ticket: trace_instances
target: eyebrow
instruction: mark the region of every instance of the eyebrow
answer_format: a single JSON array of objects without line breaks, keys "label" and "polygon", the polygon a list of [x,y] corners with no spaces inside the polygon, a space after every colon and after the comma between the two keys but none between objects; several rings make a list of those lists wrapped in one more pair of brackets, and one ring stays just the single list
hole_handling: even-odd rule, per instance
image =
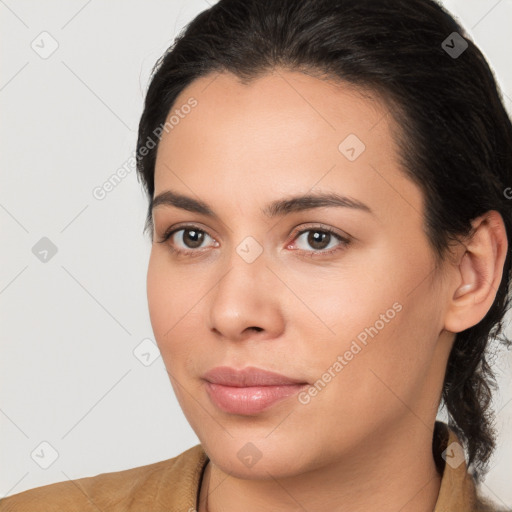
[{"label": "eyebrow", "polygon": [[[268,204],[261,210],[263,214],[270,218],[282,216],[295,212],[304,211],[316,208],[325,207],[341,207],[350,208],[374,214],[370,207],[363,203],[355,199],[335,193],[330,192],[328,193],[318,193],[293,196],[289,198],[276,200]],[[150,210],[153,211],[156,207],[163,206],[171,206],[188,211],[198,213],[213,218],[218,219],[218,215],[204,202],[193,198],[170,190],[166,190],[155,197],[151,200]]]}]

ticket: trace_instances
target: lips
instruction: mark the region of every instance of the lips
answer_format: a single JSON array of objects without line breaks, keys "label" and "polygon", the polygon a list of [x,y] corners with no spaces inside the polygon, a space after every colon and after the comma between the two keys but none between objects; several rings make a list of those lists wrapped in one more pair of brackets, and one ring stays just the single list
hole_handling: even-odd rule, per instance
[{"label": "lips", "polygon": [[301,384],[307,384],[305,380],[291,378],[280,374],[252,367],[247,367],[241,370],[225,366],[223,367],[217,367],[205,373],[202,378],[209,382],[226,386],[237,387],[266,386],[281,386]]},{"label": "lips", "polygon": [[303,380],[288,377],[283,375],[252,367],[248,367],[241,370],[228,367],[217,367],[204,374],[203,378],[206,382],[206,389],[211,400],[216,407],[224,412],[242,415],[252,415],[257,414],[269,408],[275,404],[297,393],[309,385]]}]

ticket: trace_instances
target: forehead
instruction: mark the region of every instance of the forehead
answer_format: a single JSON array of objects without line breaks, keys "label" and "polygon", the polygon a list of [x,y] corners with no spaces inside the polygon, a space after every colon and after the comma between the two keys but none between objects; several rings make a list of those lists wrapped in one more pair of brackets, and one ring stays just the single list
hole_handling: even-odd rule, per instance
[{"label": "forehead", "polygon": [[239,78],[228,72],[210,74],[194,81],[177,97],[169,117],[193,97],[198,103],[186,123],[181,121],[172,130],[174,137],[170,144],[179,144],[181,135],[186,136],[193,132],[198,142],[207,143],[211,140],[221,139],[225,148],[231,139],[236,141],[229,149],[234,150],[239,143],[247,142],[243,150],[260,149],[272,149],[296,147],[298,142],[314,141],[319,138],[337,149],[339,138],[352,133],[367,139],[375,126],[387,116],[388,111],[384,103],[348,83],[330,82],[299,72],[277,69],[243,84]]},{"label": "forehead", "polygon": [[[417,206],[417,211],[421,210],[421,194],[415,185],[404,175],[399,166],[397,149],[391,131],[394,122],[386,104],[375,96],[342,82],[328,82],[300,72],[279,69],[244,84],[232,73],[214,73],[196,80],[183,90],[176,100],[168,117],[181,113],[179,120],[169,131],[164,133],[159,145],[155,169],[155,194],[169,188],[201,196],[215,196],[215,188],[225,187],[238,195],[266,198],[272,193],[276,196],[308,191],[314,188],[325,190],[334,189],[357,198],[372,197],[390,210],[390,200],[399,199],[405,209]],[[197,102],[195,108],[179,110],[192,99]]]}]

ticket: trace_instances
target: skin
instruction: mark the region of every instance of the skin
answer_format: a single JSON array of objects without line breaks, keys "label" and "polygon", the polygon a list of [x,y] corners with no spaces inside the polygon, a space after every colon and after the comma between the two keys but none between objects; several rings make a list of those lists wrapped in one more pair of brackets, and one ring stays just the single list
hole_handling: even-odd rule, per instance
[{"label": "skin", "polygon": [[[194,97],[199,104],[164,136],[159,143],[155,172],[155,196],[169,189],[207,203],[218,219],[165,204],[153,209],[154,233],[147,278],[148,303],[153,330],[180,406],[210,459],[202,482],[199,511],[209,510],[215,512],[276,510],[432,512],[436,503],[441,479],[432,456],[432,435],[448,358],[456,333],[478,323],[492,305],[501,277],[507,243],[502,218],[494,211],[474,221],[475,236],[453,249],[453,255],[436,270],[434,256],[423,228],[424,201],[420,189],[401,172],[391,129],[393,120],[384,103],[343,83],[330,83],[299,72],[277,68],[245,86],[229,73],[204,76],[191,84],[177,97],[173,110]],[[295,395],[254,416],[243,416],[221,412],[208,397],[201,375],[215,366],[258,367],[315,383],[360,334],[396,304],[402,307],[354,357],[305,405]],[[320,207],[269,219],[260,209],[273,200],[314,192],[336,192],[365,203],[373,213],[346,207]],[[337,147],[350,134],[356,134],[367,148],[352,162]],[[206,233],[202,245],[194,245],[189,231],[178,231],[166,243],[158,243],[169,228],[192,224]],[[308,242],[309,229],[316,233],[318,223],[350,239],[347,246],[332,235],[323,245]],[[263,252],[250,264],[237,253],[237,246],[250,235]],[[262,455],[256,464],[248,468],[236,455],[250,441]],[[170,247],[189,252],[177,256]],[[325,250],[340,248],[330,255]]]}]

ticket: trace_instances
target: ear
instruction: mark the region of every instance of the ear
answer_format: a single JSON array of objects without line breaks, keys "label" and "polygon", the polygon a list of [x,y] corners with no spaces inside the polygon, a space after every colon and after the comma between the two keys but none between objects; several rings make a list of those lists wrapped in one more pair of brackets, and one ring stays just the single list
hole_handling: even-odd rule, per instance
[{"label": "ear", "polygon": [[453,285],[449,291],[451,298],[445,316],[445,329],[455,333],[460,332],[477,324],[483,319],[494,302],[502,277],[508,246],[507,234],[502,217],[497,211],[492,210],[473,220],[472,225],[474,230],[471,236],[463,242],[464,247],[453,269],[454,273]]}]

